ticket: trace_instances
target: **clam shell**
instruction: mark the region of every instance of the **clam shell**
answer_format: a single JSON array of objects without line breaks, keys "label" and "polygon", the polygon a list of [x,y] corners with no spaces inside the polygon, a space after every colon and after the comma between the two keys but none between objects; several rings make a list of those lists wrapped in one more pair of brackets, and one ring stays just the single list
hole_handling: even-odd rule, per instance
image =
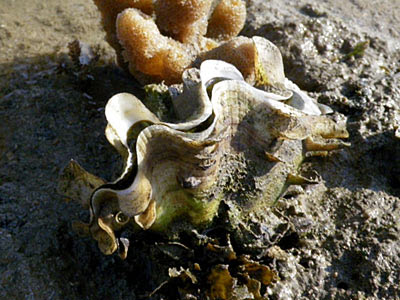
[{"label": "clam shell", "polygon": [[[183,73],[184,91],[173,100],[178,122],[172,123],[161,121],[133,95],[123,93],[113,96],[106,105],[105,112],[108,123],[106,135],[111,144],[119,151],[125,162],[122,174],[116,181],[98,186],[93,192],[90,199],[91,221],[86,226],[104,254],[110,254],[119,249],[121,256],[126,257],[128,243],[119,239],[116,233],[132,219],[142,228],[168,232],[175,231],[173,224],[180,224],[176,220],[199,226],[209,224],[217,213],[221,199],[230,204],[232,209],[246,214],[260,215],[282,194],[292,177],[299,181],[300,176],[288,176],[295,173],[309,147],[313,149],[324,150],[324,138],[330,139],[326,150],[338,149],[345,144],[334,139],[348,136],[345,127],[320,114],[330,110],[317,103],[284,77],[282,59],[278,50],[272,43],[257,37],[253,37],[258,53],[259,82],[291,91],[287,97],[255,88],[245,81],[241,73],[231,64],[216,60],[203,61],[199,69],[188,69]],[[242,193],[238,179],[241,175],[252,187]]]}]

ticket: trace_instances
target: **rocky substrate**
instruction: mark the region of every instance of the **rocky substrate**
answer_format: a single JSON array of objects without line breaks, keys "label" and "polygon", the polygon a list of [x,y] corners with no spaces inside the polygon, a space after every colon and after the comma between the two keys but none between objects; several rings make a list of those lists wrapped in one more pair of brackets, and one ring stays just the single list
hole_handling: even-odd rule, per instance
[{"label": "rocky substrate", "polygon": [[[399,5],[388,0],[375,7],[364,1],[301,1],[294,5],[289,1],[248,1],[248,17],[242,35],[267,37],[279,47],[283,55],[286,75],[320,102],[331,106],[337,113],[334,118],[346,119],[350,136],[351,147],[333,153],[326,157],[309,157],[302,167],[302,175],[319,179],[319,183],[290,189],[265,216],[265,223],[249,229],[249,244],[238,244],[224,222],[224,214],[230,209],[221,205],[220,218],[213,228],[180,237],[180,241],[169,241],[148,232],[132,233],[130,252],[125,262],[117,256],[103,256],[92,240],[80,238],[71,228],[71,220],[88,218],[79,207],[56,193],[58,173],[71,158],[78,160],[86,169],[111,181],[121,170],[121,161],[104,137],[105,118],[103,108],[109,97],[118,92],[127,91],[142,97],[144,93],[130,77],[115,66],[113,50],[104,43],[95,5],[79,0],[66,2],[52,1],[45,11],[40,1],[7,1],[0,3],[0,113],[2,124],[0,131],[0,298],[19,299],[205,299],[206,295],[212,299],[225,298],[214,290],[221,288],[232,298],[241,299],[262,297],[272,299],[400,299],[398,284],[400,280],[400,206],[400,158],[399,124],[400,120],[400,35],[397,23],[400,17]],[[68,42],[77,39],[90,45],[95,54],[90,65],[83,67],[74,63],[68,55]],[[226,282],[219,287],[211,282]],[[115,176],[108,178],[112,169]],[[257,285],[253,290],[249,282]]]}]

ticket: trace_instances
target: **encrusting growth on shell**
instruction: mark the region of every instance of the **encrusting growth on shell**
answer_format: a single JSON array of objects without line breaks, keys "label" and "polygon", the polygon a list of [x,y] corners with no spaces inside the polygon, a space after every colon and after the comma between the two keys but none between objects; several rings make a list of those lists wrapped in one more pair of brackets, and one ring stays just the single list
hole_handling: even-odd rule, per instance
[{"label": "encrusting growth on shell", "polygon": [[[180,83],[183,71],[194,63],[202,55],[234,37],[240,32],[244,25],[246,17],[246,8],[244,0],[166,0],[148,1],[126,1],[94,0],[101,13],[103,25],[107,35],[107,40],[116,51],[118,63],[127,70],[142,84],[164,81],[167,84]],[[221,55],[226,47],[218,51]]]},{"label": "encrusting growth on shell", "polygon": [[[253,85],[246,81],[242,73],[233,65],[220,60],[204,60],[198,68],[187,69],[182,73],[183,92],[173,92],[172,101],[175,117],[172,123],[161,120],[133,95],[126,93],[115,94],[107,103],[105,112],[108,123],[106,130],[107,139],[118,151],[124,160],[124,169],[120,177],[113,182],[103,184],[102,180],[86,172],[72,161],[64,171],[60,185],[61,192],[77,199],[83,205],[89,205],[90,223],[74,222],[74,228],[81,233],[90,235],[96,240],[102,253],[109,254],[117,251],[124,258],[127,254],[129,243],[120,233],[129,224],[136,223],[139,227],[169,234],[195,227],[209,226],[217,214],[220,202],[224,201],[230,208],[229,220],[230,225],[240,230],[240,224],[246,223],[249,217],[262,220],[264,214],[290,184],[313,183],[296,173],[308,151],[331,151],[348,145],[339,139],[349,137],[344,123],[337,123],[323,114],[333,110],[309,97],[284,76],[282,57],[277,47],[267,40],[260,37],[246,38],[249,56],[244,67],[253,70]],[[252,188],[243,191],[244,182]],[[74,193],[70,191],[70,187],[77,189]],[[90,194],[90,200],[82,199]]]}]

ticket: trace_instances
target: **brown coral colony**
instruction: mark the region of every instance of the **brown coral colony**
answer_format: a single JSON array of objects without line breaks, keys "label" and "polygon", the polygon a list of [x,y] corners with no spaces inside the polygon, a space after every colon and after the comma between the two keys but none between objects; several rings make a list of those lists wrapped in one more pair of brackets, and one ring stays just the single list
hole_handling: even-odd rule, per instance
[{"label": "brown coral colony", "polygon": [[[246,17],[246,9],[245,2],[241,0],[162,0],[155,1],[143,0],[119,0],[115,1],[107,0],[93,0],[101,12],[103,25],[107,35],[107,40],[116,51],[119,65],[127,70],[142,84],[164,81],[167,84],[177,83],[181,81],[183,71],[194,64],[205,59],[218,58],[225,50],[224,43],[236,36],[244,25]],[[228,54],[225,60],[235,64],[240,69],[240,61],[246,53],[242,55],[239,53],[232,57]]]}]

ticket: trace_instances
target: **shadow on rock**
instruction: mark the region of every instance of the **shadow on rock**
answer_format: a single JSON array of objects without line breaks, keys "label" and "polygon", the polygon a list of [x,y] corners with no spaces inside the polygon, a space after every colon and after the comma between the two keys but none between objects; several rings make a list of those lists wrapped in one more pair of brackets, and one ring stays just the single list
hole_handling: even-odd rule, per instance
[{"label": "shadow on rock", "polygon": [[[71,229],[71,221],[79,217],[80,208],[57,194],[58,173],[72,157],[93,172],[107,178],[110,169],[115,169],[118,173],[121,166],[115,152],[103,136],[106,123],[104,116],[104,106],[109,97],[118,92],[129,92],[140,96],[142,92],[130,77],[110,63],[103,62],[80,69],[65,55],[49,55],[41,57],[26,58],[0,66],[0,117],[2,121],[0,132],[0,175],[1,263],[0,267],[1,279],[0,298],[18,299],[28,297],[47,299],[117,298],[134,299],[132,274],[143,276],[142,270],[148,268],[148,261],[137,252],[138,262],[137,269],[125,262],[102,256],[91,241],[81,240]],[[25,283],[16,285],[15,281]]]}]

